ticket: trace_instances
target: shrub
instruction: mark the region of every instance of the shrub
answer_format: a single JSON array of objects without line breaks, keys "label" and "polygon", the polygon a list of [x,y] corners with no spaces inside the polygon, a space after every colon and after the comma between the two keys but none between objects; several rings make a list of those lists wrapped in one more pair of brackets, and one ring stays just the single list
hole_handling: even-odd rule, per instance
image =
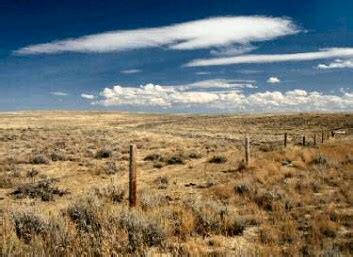
[{"label": "shrub", "polygon": [[254,199],[256,204],[264,209],[268,211],[272,211],[273,209],[273,204],[275,201],[280,199],[281,197],[278,193],[270,191],[263,192],[261,191],[262,192],[257,192]]},{"label": "shrub", "polygon": [[188,156],[189,158],[194,159],[199,159],[203,156],[201,154],[195,151],[191,152],[188,154]]},{"label": "shrub", "polygon": [[47,224],[38,216],[32,213],[14,213],[12,216],[13,218],[16,234],[18,238],[22,240],[26,243],[30,243],[34,236],[44,234],[47,228]]},{"label": "shrub", "polygon": [[153,246],[161,246],[165,240],[166,236],[164,231],[159,224],[150,219],[142,216],[141,213],[131,212],[123,212],[119,218],[119,224],[121,228],[127,231],[128,235],[128,245],[129,251],[133,252],[137,252],[141,251],[144,246],[152,247]]},{"label": "shrub", "polygon": [[164,161],[164,159],[162,155],[158,153],[154,153],[147,155],[144,159],[144,161],[151,161],[158,162],[156,161],[160,162]]},{"label": "shrub", "polygon": [[115,203],[120,203],[124,200],[125,194],[125,189],[124,191],[121,187],[114,185],[110,185],[102,189],[100,189],[96,188],[95,191],[97,196],[102,197],[108,198],[111,201]]},{"label": "shrub", "polygon": [[163,167],[163,163],[161,162],[155,162],[153,165],[153,167],[159,169]]},{"label": "shrub", "polygon": [[95,158],[99,159],[108,158],[112,157],[112,151],[107,149],[102,149],[96,152],[98,153],[95,154]]},{"label": "shrub", "polygon": [[32,169],[28,171],[27,172],[26,176],[29,177],[33,178],[34,177],[38,175],[39,173],[39,171],[38,170],[33,168],[34,169]]},{"label": "shrub", "polygon": [[0,178],[0,188],[1,188],[5,189],[10,188],[14,186],[14,179],[11,177],[5,175],[1,175]]},{"label": "shrub", "polygon": [[94,199],[92,198],[88,198],[90,199],[85,199],[79,202],[77,202],[68,208],[67,211],[68,215],[72,221],[76,224],[76,227],[79,231],[83,232],[87,232],[96,234],[98,233],[99,235],[101,228],[101,224],[98,218],[98,206]]},{"label": "shrub", "polygon": [[65,161],[67,159],[65,155],[64,154],[64,153],[58,151],[54,151],[50,156],[51,160],[55,162],[56,161]]},{"label": "shrub", "polygon": [[226,231],[229,236],[237,236],[242,235],[247,225],[247,220],[241,217],[235,217],[229,225],[227,226]]},{"label": "shrub", "polygon": [[158,188],[161,189],[166,189],[169,183],[168,178],[164,176],[162,176],[158,177],[155,181],[158,185]]},{"label": "shrub", "polygon": [[192,205],[192,209],[195,216],[195,226],[196,232],[201,235],[206,236],[212,233],[220,234],[222,231],[223,225],[225,218],[228,213],[227,208],[221,204],[217,202],[209,201],[204,202],[194,202]]},{"label": "shrub", "polygon": [[185,160],[183,156],[179,155],[175,155],[171,156],[168,160],[167,158],[167,164],[171,165],[184,164],[185,162]]},{"label": "shrub", "polygon": [[50,201],[54,200],[54,195],[62,196],[68,193],[68,191],[59,189],[56,187],[52,187],[53,180],[44,180],[39,182],[18,186],[16,190],[11,193],[15,198],[20,199],[27,197],[32,198],[38,198],[42,200],[43,201]]},{"label": "shrub", "polygon": [[239,194],[240,195],[244,195],[249,193],[250,191],[250,187],[247,183],[243,182],[241,182],[236,185],[235,185],[234,189],[235,193]]},{"label": "shrub", "polygon": [[155,194],[151,194],[151,193],[147,191],[143,191],[141,194],[140,199],[140,203],[142,208],[145,209],[150,209],[155,208],[162,205],[162,204],[166,203],[166,199],[160,195]]},{"label": "shrub", "polygon": [[49,164],[49,160],[45,155],[41,154],[39,154],[35,155],[31,160],[31,163],[36,164]]},{"label": "shrub", "polygon": [[310,164],[325,166],[329,164],[329,161],[327,157],[321,154],[317,154],[311,161]]},{"label": "shrub", "polygon": [[207,162],[211,163],[220,164],[227,162],[227,158],[226,157],[222,155],[217,155],[219,156],[214,156]]},{"label": "shrub", "polygon": [[108,175],[112,175],[118,172],[118,169],[115,162],[107,162],[106,164],[105,173]]}]

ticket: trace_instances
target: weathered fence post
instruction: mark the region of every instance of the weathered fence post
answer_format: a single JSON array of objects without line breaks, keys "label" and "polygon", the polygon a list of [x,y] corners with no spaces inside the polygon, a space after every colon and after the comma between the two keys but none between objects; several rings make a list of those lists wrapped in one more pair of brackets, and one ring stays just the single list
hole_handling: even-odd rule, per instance
[{"label": "weathered fence post", "polygon": [[313,141],[315,147],[317,145],[316,138],[316,134],[314,134],[313,139],[314,143]]},{"label": "weathered fence post", "polygon": [[134,207],[136,206],[137,198],[137,189],[136,170],[136,146],[134,145],[130,145],[129,164],[129,205],[130,207]]},{"label": "weathered fence post", "polygon": [[284,133],[284,147],[287,147],[287,133]]},{"label": "weathered fence post", "polygon": [[334,138],[335,136],[335,134],[333,130],[331,132],[331,137]]},{"label": "weathered fence post", "polygon": [[322,129],[321,136],[321,142],[323,145],[324,141],[324,131]]},{"label": "weathered fence post", "polygon": [[302,145],[305,146],[306,144],[306,139],[304,134],[302,140]]},{"label": "weathered fence post", "polygon": [[250,137],[245,137],[245,161],[246,165],[249,165],[250,161]]}]

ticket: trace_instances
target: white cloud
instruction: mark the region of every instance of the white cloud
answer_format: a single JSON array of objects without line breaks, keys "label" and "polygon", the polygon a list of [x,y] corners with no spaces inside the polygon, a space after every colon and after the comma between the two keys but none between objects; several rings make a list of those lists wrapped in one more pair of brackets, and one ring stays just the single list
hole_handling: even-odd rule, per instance
[{"label": "white cloud", "polygon": [[120,71],[121,73],[126,74],[133,74],[141,72],[141,70],[139,69],[127,69],[129,70],[124,70]]},{"label": "white cloud", "polygon": [[299,89],[284,92],[274,91],[258,92],[246,95],[240,89],[234,89],[230,90],[226,86],[217,91],[209,91],[208,86],[203,87],[201,83],[198,82],[182,86],[164,86],[149,84],[138,87],[126,87],[118,85],[111,88],[105,88],[101,93],[101,99],[92,103],[107,106],[127,107],[145,111],[166,109],[171,111],[200,112],[206,112],[210,111],[215,112],[274,112],[297,111],[348,111],[353,110],[353,93],[345,93],[341,95],[323,94],[315,91],[309,92]]},{"label": "white cloud", "polygon": [[267,83],[274,84],[280,83],[282,81],[277,77],[269,77],[267,81]]},{"label": "white cloud", "polygon": [[321,64],[317,65],[317,68],[320,69],[336,69],[349,68],[353,68],[353,59],[349,60],[342,60],[338,59],[328,64]]},{"label": "white cloud", "polygon": [[197,75],[206,75],[210,74],[210,72],[200,71],[195,73]]},{"label": "white cloud", "polygon": [[137,49],[152,47],[166,46],[171,49],[181,50],[200,49],[215,47],[225,47],[233,45],[248,45],[254,42],[264,41],[274,39],[283,36],[294,34],[300,31],[289,18],[277,18],[262,16],[226,16],[224,17],[217,17],[188,22],[176,24],[168,26],[151,28],[144,28],[132,30],[122,30],[89,35],[72,39],[59,40],[47,43],[31,45],[18,49],[15,53],[20,55],[41,54],[50,54],[66,52],[95,52],[99,53]]},{"label": "white cloud", "polygon": [[230,90],[248,88],[255,88],[257,87],[253,84],[257,82],[253,80],[240,80],[220,79],[211,79],[207,80],[203,80],[192,83],[175,86],[172,88],[176,88],[176,89],[181,91],[200,90],[206,90],[204,89],[213,90]]},{"label": "white cloud", "polygon": [[68,94],[64,92],[61,92],[57,91],[55,92],[51,92],[52,95],[59,96],[67,96]]},{"label": "white cloud", "polygon": [[353,48],[328,48],[326,49],[320,49],[319,51],[315,52],[294,53],[290,54],[279,54],[257,55],[246,55],[231,57],[226,57],[203,59],[197,59],[190,62],[185,65],[189,67],[204,66],[228,65],[232,64],[255,63],[263,63],[284,62],[307,61],[332,58],[353,57]]},{"label": "white cloud", "polygon": [[239,55],[243,54],[248,53],[257,49],[257,47],[249,45],[242,45],[240,46],[236,46],[226,47],[217,49],[213,49],[209,52],[213,55],[216,56],[232,56]]},{"label": "white cloud", "polygon": [[96,98],[95,97],[95,96],[91,94],[82,93],[81,96],[82,98],[91,100]]}]

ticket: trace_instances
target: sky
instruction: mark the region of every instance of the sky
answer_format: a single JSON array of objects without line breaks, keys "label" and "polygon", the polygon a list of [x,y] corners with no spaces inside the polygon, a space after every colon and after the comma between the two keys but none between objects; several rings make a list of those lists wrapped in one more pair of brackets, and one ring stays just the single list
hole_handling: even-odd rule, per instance
[{"label": "sky", "polygon": [[138,1],[102,1],[84,0],[69,1],[1,0],[0,8],[0,111],[60,109],[71,110],[111,110],[153,112],[219,113],[323,111],[353,111],[353,0],[261,1],[248,0]]}]

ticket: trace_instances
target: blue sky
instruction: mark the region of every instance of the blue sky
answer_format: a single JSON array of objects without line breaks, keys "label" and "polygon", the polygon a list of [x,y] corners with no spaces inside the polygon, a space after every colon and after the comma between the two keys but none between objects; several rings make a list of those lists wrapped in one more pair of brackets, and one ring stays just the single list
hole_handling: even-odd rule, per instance
[{"label": "blue sky", "polygon": [[353,1],[236,1],[92,1],[66,1],[2,0],[0,4],[0,110],[5,111],[31,109],[96,109],[175,112],[222,112],[331,111],[353,111]]}]

